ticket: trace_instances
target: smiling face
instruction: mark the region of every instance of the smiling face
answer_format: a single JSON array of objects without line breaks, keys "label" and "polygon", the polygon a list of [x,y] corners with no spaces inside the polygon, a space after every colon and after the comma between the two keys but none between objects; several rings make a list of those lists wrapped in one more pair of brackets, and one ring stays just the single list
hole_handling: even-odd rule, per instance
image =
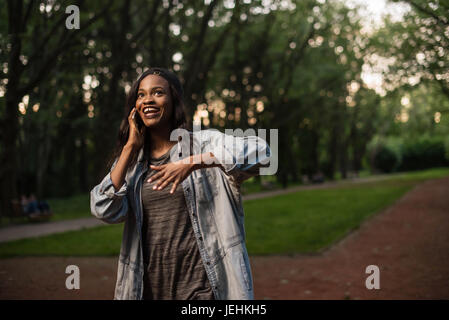
[{"label": "smiling face", "polygon": [[172,113],[173,106],[170,91],[169,84],[167,80],[157,75],[149,75],[142,79],[138,89],[136,103],[136,108],[146,127],[157,127],[165,125],[169,125],[169,123]]}]

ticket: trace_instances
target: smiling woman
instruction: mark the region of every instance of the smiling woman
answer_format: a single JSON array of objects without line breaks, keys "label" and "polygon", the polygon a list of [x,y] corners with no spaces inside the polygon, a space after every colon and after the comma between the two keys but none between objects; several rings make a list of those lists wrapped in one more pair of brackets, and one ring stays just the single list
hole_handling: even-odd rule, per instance
[{"label": "smiling woman", "polygon": [[[115,293],[115,299],[250,299],[254,298],[251,270],[246,247],[240,185],[246,179],[257,174],[259,166],[268,166],[269,148],[264,140],[255,136],[235,137],[211,130],[193,132],[184,130],[192,144],[170,139],[175,130],[186,129],[181,83],[175,74],[163,68],[151,68],[140,76],[130,90],[125,108],[125,117],[121,124],[117,148],[110,171],[100,184],[91,190],[91,211],[94,216],[108,223],[125,222]],[[183,147],[189,149],[188,155],[182,159],[175,161],[177,155],[183,154]],[[250,163],[237,163],[238,159],[256,159]]]}]

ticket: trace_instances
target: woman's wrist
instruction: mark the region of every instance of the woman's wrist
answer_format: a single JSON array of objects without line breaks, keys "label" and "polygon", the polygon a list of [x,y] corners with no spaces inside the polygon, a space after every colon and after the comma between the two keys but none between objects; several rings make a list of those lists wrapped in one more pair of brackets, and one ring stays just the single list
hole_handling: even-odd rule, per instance
[{"label": "woman's wrist", "polygon": [[217,160],[211,152],[206,152],[206,153],[195,155],[190,156],[189,162],[192,166],[192,170],[195,170],[203,168],[209,168],[213,167],[220,166],[220,165]]},{"label": "woman's wrist", "polygon": [[137,151],[137,149],[138,149],[136,145],[128,142],[124,145],[123,150],[127,152],[132,152],[130,153]]}]

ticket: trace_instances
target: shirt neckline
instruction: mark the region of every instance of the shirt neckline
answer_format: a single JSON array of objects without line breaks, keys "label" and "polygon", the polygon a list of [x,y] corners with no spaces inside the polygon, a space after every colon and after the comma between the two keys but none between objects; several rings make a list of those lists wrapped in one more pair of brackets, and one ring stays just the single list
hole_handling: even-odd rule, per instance
[{"label": "shirt neckline", "polygon": [[172,146],[166,153],[159,157],[150,157],[150,161],[159,161],[164,159],[168,156],[166,155],[170,155],[171,150],[178,145],[176,144]]}]

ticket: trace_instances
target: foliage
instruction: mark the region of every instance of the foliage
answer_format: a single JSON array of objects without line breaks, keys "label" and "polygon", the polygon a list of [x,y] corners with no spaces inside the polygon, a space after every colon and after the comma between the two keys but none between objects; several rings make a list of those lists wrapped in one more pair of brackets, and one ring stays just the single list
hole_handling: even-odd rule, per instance
[{"label": "foliage", "polygon": [[402,163],[402,155],[401,153],[402,143],[401,139],[389,137],[389,138],[381,140],[374,142],[370,145],[370,152],[373,153],[374,161],[374,168],[379,169],[380,171],[388,173],[396,171]]},{"label": "foliage", "polygon": [[385,139],[374,139],[370,144],[369,150],[374,160],[373,166],[380,171],[388,173],[396,171],[403,171],[420,170],[435,167],[449,166],[449,162],[445,157],[445,141],[443,137],[439,136],[434,136],[424,135],[413,140],[399,137],[389,137]]},{"label": "foliage", "polygon": [[[363,16],[340,0],[179,1],[175,0],[89,1],[52,0],[48,1],[10,0],[0,10],[0,121],[2,125],[0,152],[2,215],[11,199],[31,190],[43,197],[61,197],[87,192],[103,178],[122,118],[126,92],[139,74],[150,66],[162,66],[175,71],[183,82],[188,119],[200,121],[204,128],[279,129],[279,169],[275,177],[282,186],[299,182],[302,176],[323,172],[329,179],[346,178],[349,172],[367,169],[364,164],[374,165],[367,146],[374,136],[416,139],[425,133],[442,137],[449,134],[448,64],[447,3],[442,1],[409,0],[410,8],[401,20],[385,19],[380,27],[367,33]],[[372,61],[389,61],[383,75],[383,94],[367,86],[364,76]],[[65,7],[71,4],[79,5],[81,14],[81,27],[78,31],[65,28]],[[406,97],[410,102],[408,106],[401,104]]]},{"label": "foliage", "polygon": [[449,162],[449,136],[447,137],[446,138],[444,142],[445,148],[445,156],[446,160],[448,160]]},{"label": "foliage", "polygon": [[427,168],[437,167],[449,165],[449,161],[445,157],[445,152],[444,139],[441,137],[437,137],[423,136],[417,140],[404,143],[402,153],[402,162],[398,170],[405,171],[426,169]]}]

